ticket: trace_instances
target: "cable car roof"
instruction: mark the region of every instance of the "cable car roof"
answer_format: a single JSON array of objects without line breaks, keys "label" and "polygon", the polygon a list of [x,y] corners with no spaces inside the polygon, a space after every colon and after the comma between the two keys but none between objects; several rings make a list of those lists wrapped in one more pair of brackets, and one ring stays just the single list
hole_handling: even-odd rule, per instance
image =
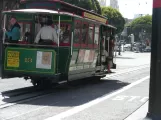
[{"label": "cable car roof", "polygon": [[[74,14],[67,12],[61,12],[52,10],[42,9],[17,9],[19,10],[15,10],[3,11],[3,13],[24,13],[37,14],[37,13],[42,14],[54,14],[67,15],[75,17],[83,18],[82,17],[75,14]],[[102,24],[104,25],[112,28],[117,29],[117,28],[111,25],[107,24]],[[92,20],[90,21],[96,22],[96,21],[91,19],[85,18],[84,19]]]},{"label": "cable car roof", "polygon": [[37,13],[47,13],[54,14],[58,14],[58,11],[49,10],[45,9],[20,9],[16,10],[12,10],[2,12],[4,13],[9,13],[13,12],[14,13],[34,13],[32,14]]},{"label": "cable car roof", "polygon": [[78,9],[78,10],[84,12],[82,11],[86,12],[96,15],[103,18],[108,19],[106,17],[92,11],[79,7],[75,5],[71,4],[67,2],[65,2],[62,0],[38,0],[40,1],[36,0],[20,0],[21,5],[22,4],[25,3],[38,2],[45,2],[43,1],[48,2],[49,2],[53,3],[51,2],[55,3],[53,2],[57,3],[61,3],[63,5],[67,5],[69,9],[70,8],[74,8],[73,9],[75,8]]}]

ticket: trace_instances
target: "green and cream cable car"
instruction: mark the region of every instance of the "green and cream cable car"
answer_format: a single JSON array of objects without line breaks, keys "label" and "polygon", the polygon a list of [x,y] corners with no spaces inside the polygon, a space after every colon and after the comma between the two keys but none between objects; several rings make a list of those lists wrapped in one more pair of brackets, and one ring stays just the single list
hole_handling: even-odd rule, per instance
[{"label": "green and cream cable car", "polygon": [[[12,43],[8,42],[8,39],[4,33],[3,39],[2,50],[2,78],[24,77],[26,79],[31,79],[34,86],[48,85],[52,83],[56,83],[62,81],[69,81],[91,77],[95,78],[99,78],[104,77],[107,73],[106,69],[112,68],[116,68],[116,64],[114,62],[113,51],[114,37],[116,28],[108,24],[107,18],[97,14],[75,6],[69,4],[61,1],[45,1],[22,1],[18,10],[11,10],[3,12],[4,24],[3,28],[9,28],[9,21],[12,16],[16,18],[18,22],[21,27],[20,30],[21,36],[18,43]],[[57,32],[58,43],[48,44],[49,45],[38,44],[34,44],[35,38],[41,27],[46,24],[46,23],[49,18],[53,21],[53,27]]]}]

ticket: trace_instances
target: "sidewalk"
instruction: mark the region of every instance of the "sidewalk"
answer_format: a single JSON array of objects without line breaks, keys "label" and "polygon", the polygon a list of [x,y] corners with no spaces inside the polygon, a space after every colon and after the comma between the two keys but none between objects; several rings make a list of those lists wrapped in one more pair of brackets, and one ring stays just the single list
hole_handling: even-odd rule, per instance
[{"label": "sidewalk", "polygon": [[126,52],[122,52],[121,55],[116,54],[118,55],[114,58],[114,63],[116,63],[117,67],[116,65],[116,70],[115,69],[111,71],[114,71],[125,69],[134,67],[139,66],[146,65],[150,65],[150,53],[142,53]]},{"label": "sidewalk", "polygon": [[125,119],[123,120],[151,120],[146,118],[148,111],[148,103],[150,102],[147,102],[137,110],[134,112],[129,116]]}]

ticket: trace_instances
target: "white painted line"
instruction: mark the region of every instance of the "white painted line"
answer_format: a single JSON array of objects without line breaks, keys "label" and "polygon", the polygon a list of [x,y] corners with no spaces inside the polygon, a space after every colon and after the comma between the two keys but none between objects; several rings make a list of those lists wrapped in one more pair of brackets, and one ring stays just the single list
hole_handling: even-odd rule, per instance
[{"label": "white painted line", "polygon": [[114,96],[131,88],[139,84],[148,79],[149,79],[149,76],[147,76],[137,81],[130,84],[131,85],[126,86],[119,90],[115,92],[110,94],[103,97],[98,98],[94,100],[79,106],[75,107],[74,108],[67,111],[61,113],[52,117],[50,117],[44,120],[60,120],[67,117],[71,116],[79,112],[83,111],[83,110],[88,108],[101,102]]},{"label": "white painted line", "polygon": [[149,99],[149,97],[135,96],[128,96],[120,95],[122,96],[117,96],[112,99],[114,101],[123,101],[124,100],[128,102],[138,101],[144,103]]}]

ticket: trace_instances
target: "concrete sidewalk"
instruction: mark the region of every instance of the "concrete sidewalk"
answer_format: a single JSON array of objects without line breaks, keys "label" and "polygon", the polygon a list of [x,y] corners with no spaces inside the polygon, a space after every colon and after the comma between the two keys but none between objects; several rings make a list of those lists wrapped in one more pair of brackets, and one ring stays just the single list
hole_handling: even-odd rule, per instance
[{"label": "concrete sidewalk", "polygon": [[151,57],[150,53],[141,53],[127,52],[123,52],[121,56],[117,55],[114,59],[114,63],[116,63],[116,70],[114,69],[111,71],[118,72],[116,71],[126,69],[138,66],[146,65],[150,65],[150,55]]},{"label": "concrete sidewalk", "polygon": [[123,120],[151,120],[147,118],[146,118],[148,111],[148,103],[150,102],[146,102],[145,104],[138,109],[125,119]]}]

